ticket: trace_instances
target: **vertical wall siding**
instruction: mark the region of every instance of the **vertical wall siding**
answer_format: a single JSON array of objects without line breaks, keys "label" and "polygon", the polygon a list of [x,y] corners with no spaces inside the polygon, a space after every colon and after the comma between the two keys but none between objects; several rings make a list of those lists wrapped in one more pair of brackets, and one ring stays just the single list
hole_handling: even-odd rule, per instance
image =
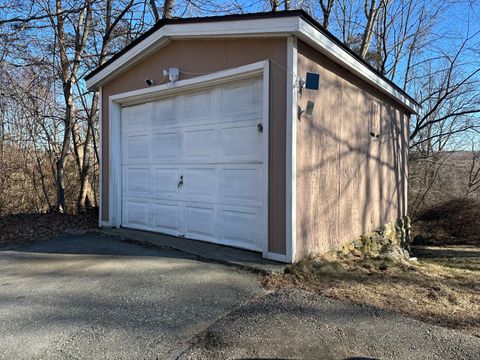
[{"label": "vertical wall siding", "polygon": [[[297,259],[318,252],[328,251],[406,213],[406,200],[408,117],[401,107],[372,87],[354,76],[304,43],[298,42],[298,73],[303,78],[308,71],[320,73],[320,91],[304,90],[299,99],[299,106],[304,107],[309,99],[315,101],[314,114],[310,117],[302,116],[297,122],[297,231]],[[374,139],[370,134],[371,128],[378,129],[379,137]]]},{"label": "vertical wall siding", "polygon": [[[270,65],[270,88],[269,169],[269,251],[285,255],[286,248],[285,223],[285,168],[286,78],[286,71],[287,50],[285,38],[269,38],[267,39],[228,39],[206,40],[184,40],[174,41],[164,48],[153,54],[104,86],[103,93],[102,114],[103,118],[102,137],[103,204],[108,204],[109,195],[108,188],[109,159],[108,116],[108,98],[112,95],[146,87],[144,80],[148,77],[155,80],[158,84],[162,78],[162,68],[177,67],[186,72],[181,74],[181,80],[204,74],[240,66],[263,60],[273,60]],[[109,215],[107,206],[103,206],[101,216],[103,221],[108,221]]]}]

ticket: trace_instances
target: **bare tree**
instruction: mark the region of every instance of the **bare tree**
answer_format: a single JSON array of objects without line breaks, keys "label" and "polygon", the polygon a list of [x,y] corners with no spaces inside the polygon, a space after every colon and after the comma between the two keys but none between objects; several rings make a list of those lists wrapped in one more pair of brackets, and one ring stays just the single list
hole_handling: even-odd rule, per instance
[{"label": "bare tree", "polygon": [[329,25],[330,15],[332,11],[335,0],[319,0],[323,16],[323,20],[322,24],[325,29],[328,29]]},{"label": "bare tree", "polygon": [[279,7],[280,3],[279,5],[279,0],[269,0],[270,2],[271,11],[275,12],[278,11]]},{"label": "bare tree", "polygon": [[422,79],[417,79],[421,85],[419,89],[418,99],[424,110],[422,115],[414,119],[410,136],[413,146],[449,134],[480,128],[478,118],[470,116],[480,114],[480,94],[479,90],[480,80],[480,68],[461,67],[461,59],[468,47],[471,37],[465,38],[453,55],[443,54],[442,59],[443,66],[433,68],[429,66],[430,71],[422,73]]},{"label": "bare tree", "polygon": [[155,21],[156,23],[159,19],[160,21],[160,14],[157,8],[155,0],[149,0],[149,5],[152,11]]},{"label": "bare tree", "polygon": [[472,139],[471,154],[471,161],[468,173],[468,187],[466,193],[466,197],[480,190],[480,151],[476,145],[475,141]]},{"label": "bare tree", "polygon": [[[84,7],[75,18],[66,16],[63,12],[63,5],[62,0],[55,0],[55,11],[51,11],[47,2],[46,9],[56,38],[60,61],[59,73],[63,87],[63,96],[65,104],[64,130],[62,148],[59,158],[56,164],[56,171],[57,194],[56,207],[58,212],[65,212],[65,166],[70,147],[71,138],[73,134],[75,152],[78,164],[80,165],[84,155],[78,151],[78,139],[77,135],[78,129],[76,125],[76,108],[74,100],[74,87],[78,80],[78,72],[80,68],[82,55],[86,45],[90,30],[91,12],[91,0],[85,0]],[[69,39],[65,29],[66,21],[74,21],[71,27],[75,30],[74,41],[72,45]]]},{"label": "bare tree", "polygon": [[374,29],[380,10],[385,7],[388,0],[365,0],[364,11],[366,19],[366,23],[364,31],[362,35],[360,48],[359,53],[360,57],[365,58],[369,49]]},{"label": "bare tree", "polygon": [[172,16],[174,8],[174,0],[165,0],[164,3],[163,9],[162,18],[167,19],[173,18],[172,17]]}]

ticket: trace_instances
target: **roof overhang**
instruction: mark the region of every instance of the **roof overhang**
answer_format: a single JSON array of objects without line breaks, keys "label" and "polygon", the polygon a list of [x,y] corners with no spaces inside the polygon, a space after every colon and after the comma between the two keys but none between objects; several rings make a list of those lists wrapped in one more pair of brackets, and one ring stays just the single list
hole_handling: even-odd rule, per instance
[{"label": "roof overhang", "polygon": [[311,46],[321,53],[407,108],[411,113],[420,114],[420,106],[407,94],[392,82],[377,72],[369,65],[344,46],[331,34],[321,29],[315,21],[304,13],[296,11],[291,13],[283,12],[282,16],[258,17],[249,18],[241,14],[233,21],[227,17],[222,22],[222,17],[215,18],[215,21],[204,21],[200,18],[195,21],[182,21],[163,24],[152,31],[147,33],[112,59],[86,77],[87,87],[92,90],[96,90],[153,53],[165,46],[173,40],[180,39],[246,37],[250,38],[279,37],[294,36]]}]

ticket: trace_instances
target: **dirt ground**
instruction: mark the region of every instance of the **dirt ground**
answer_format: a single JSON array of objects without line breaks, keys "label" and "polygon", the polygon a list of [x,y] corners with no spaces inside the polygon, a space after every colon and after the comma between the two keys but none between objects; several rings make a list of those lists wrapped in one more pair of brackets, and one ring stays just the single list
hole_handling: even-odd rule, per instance
[{"label": "dirt ground", "polygon": [[418,256],[418,260],[397,264],[369,259],[340,261],[325,257],[300,263],[291,268],[289,273],[281,275],[269,275],[261,280],[268,289],[290,288],[295,287],[315,292],[332,298],[394,311],[431,323],[463,331],[480,337],[480,247],[468,246],[452,246],[448,247],[414,247],[412,256]]},{"label": "dirt ground", "polygon": [[0,217],[0,248],[4,249],[51,238],[60,235],[67,229],[90,229],[98,226],[98,212],[95,208],[84,213],[75,215],[69,214],[48,213],[42,214],[29,213],[9,215]]}]

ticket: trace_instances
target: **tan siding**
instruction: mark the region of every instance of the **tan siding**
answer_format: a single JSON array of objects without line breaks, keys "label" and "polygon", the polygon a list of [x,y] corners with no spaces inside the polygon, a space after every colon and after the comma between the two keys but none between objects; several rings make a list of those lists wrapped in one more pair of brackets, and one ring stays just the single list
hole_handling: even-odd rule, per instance
[{"label": "tan siding", "polygon": [[[108,97],[112,95],[146,87],[144,80],[147,76],[158,82],[162,77],[162,68],[178,67],[182,70],[193,74],[181,74],[182,79],[190,78],[202,73],[210,73],[267,59],[271,59],[285,68],[287,56],[286,38],[271,38],[269,39],[228,39],[206,40],[191,40],[175,41],[147,58],[103,87],[103,122],[102,135],[103,144],[102,151],[103,167],[103,204],[108,204],[108,151],[109,147],[108,136]],[[269,188],[269,251],[284,254],[286,249],[285,238],[285,152],[286,92],[286,72],[274,63],[270,65],[270,99]],[[103,206],[101,217],[106,222],[109,216],[107,207]]]},{"label": "tan siding", "polygon": [[[304,43],[298,42],[298,74],[304,78],[307,71],[320,73],[320,91],[304,90],[299,99],[299,105],[303,107],[309,99],[316,101],[312,118],[303,116],[297,123],[297,192],[296,217],[297,259],[318,252],[328,251],[362,234],[406,213],[406,168],[408,121],[405,110],[375,89],[354,76]],[[381,131],[379,140],[373,140],[369,133],[369,125],[374,116],[371,104],[378,104],[378,118]]]}]

